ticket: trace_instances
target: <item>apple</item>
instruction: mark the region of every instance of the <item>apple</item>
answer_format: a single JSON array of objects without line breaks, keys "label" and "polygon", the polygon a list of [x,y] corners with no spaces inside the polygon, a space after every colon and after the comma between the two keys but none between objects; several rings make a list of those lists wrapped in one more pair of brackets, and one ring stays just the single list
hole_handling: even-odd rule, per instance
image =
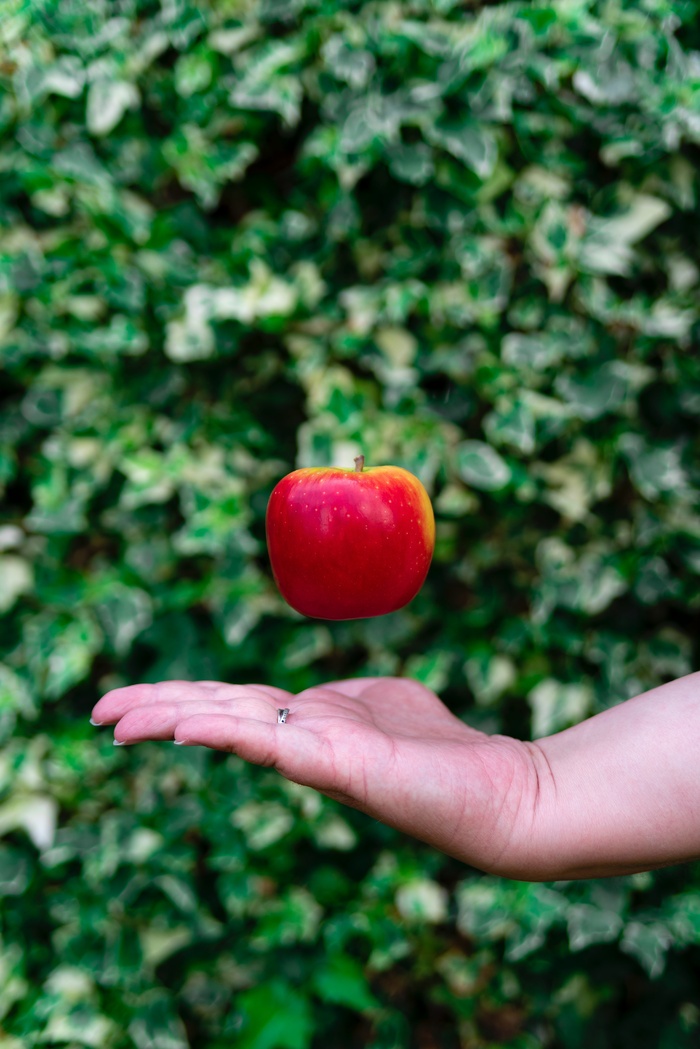
[{"label": "apple", "polygon": [[312,467],[295,470],[282,478],[271,493],[266,512],[266,536],[272,572],[281,595],[293,609],[308,617],[332,620],[346,620],[384,615],[404,607],[417,595],[426,577],[434,551],[435,524],[431,501],[418,477],[398,466],[364,467],[364,456],[357,456],[354,469],[335,467]]}]

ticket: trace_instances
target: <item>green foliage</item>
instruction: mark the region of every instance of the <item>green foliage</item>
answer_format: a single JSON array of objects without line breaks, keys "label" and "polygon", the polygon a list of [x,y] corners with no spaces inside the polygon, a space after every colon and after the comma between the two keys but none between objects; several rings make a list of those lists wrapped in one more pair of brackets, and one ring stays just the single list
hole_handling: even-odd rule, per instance
[{"label": "green foliage", "polygon": [[[596,882],[530,886],[487,878],[322,797],[223,754],[152,744],[118,750],[86,721],[97,696],[115,685],[179,677],[274,683],[293,690],[351,674],[410,674],[437,690],[458,714],[487,731],[550,733],[698,665],[700,546],[699,164],[700,128],[700,7],[692,0],[507,2],[483,6],[451,0],[103,0],[6,0],[0,20],[0,329],[2,367],[0,585],[0,891],[5,896],[0,947],[0,1047],[309,1049],[324,1046],[556,1049],[696,1046],[698,1037],[698,867]],[[417,473],[433,497],[438,527],[436,555],[425,588],[408,608],[380,620],[322,623],[306,620],[284,605],[272,582],[263,538],[266,501],[277,479],[298,465],[349,464],[362,452],[370,464],[395,463]]]}]

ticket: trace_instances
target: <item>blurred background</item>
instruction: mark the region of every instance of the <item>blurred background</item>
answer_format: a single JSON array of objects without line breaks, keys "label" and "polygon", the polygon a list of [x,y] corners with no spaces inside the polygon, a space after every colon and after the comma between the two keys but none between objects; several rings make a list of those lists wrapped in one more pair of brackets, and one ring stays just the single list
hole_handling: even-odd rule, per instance
[{"label": "blurred background", "polygon": [[[294,691],[349,675],[407,675],[428,684],[468,724],[526,739],[553,732],[699,666],[700,578],[700,254],[700,3],[564,0],[483,4],[445,0],[32,0],[5,0],[0,15],[0,482],[0,646],[0,1048],[133,1049],[580,1049],[691,1049],[700,1039],[700,864],[601,881],[524,884],[486,876],[304,788],[222,753],[153,743],[115,750],[111,731],[89,726],[90,707],[109,687],[177,678],[271,683]],[[284,604],[271,578],[263,521],[270,490],[292,468],[331,464],[348,467],[361,452],[368,466],[395,463],[419,475],[435,506],[438,545],[425,588],[407,608],[379,619],[333,622],[305,619]]]}]

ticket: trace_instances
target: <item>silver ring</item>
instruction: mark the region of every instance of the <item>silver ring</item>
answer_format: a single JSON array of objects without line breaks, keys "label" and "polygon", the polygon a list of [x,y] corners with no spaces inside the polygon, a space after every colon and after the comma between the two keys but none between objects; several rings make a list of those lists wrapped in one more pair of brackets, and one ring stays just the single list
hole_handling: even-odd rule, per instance
[{"label": "silver ring", "polygon": [[288,708],[279,708],[277,711],[277,724],[283,724],[285,723],[290,712]]}]

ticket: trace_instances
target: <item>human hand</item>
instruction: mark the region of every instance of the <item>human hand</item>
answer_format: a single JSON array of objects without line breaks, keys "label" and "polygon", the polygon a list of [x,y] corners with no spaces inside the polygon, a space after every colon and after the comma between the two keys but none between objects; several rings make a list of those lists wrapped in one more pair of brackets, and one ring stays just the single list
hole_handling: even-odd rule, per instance
[{"label": "human hand", "polygon": [[[538,749],[533,745],[502,736],[489,736],[466,725],[449,711],[434,692],[411,678],[369,677],[335,681],[294,694],[272,685],[176,681],[134,685],[109,691],[94,707],[92,717],[98,724],[115,724],[115,742],[131,744],[147,740],[170,740],[183,745],[202,745],[234,753],[251,763],[273,767],[289,780],[311,787],[480,869],[512,877],[527,877],[538,788]],[[277,724],[277,709],[290,708],[287,723]]]}]

